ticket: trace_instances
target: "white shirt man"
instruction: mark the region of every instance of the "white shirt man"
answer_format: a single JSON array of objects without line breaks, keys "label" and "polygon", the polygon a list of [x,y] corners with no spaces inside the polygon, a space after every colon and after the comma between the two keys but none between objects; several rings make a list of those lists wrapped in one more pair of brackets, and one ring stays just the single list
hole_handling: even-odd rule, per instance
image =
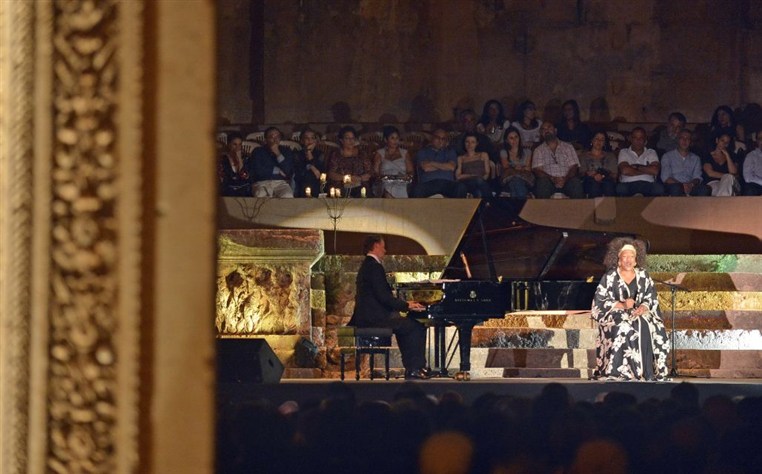
[{"label": "white shirt man", "polygon": [[758,196],[762,195],[762,133],[757,131],[757,148],[746,155],[743,166],[743,176],[746,183],[743,190],[743,195],[750,196]]},{"label": "white shirt man", "polygon": [[661,168],[658,157],[654,150],[646,147],[646,131],[641,127],[636,127],[630,134],[630,147],[621,150],[618,156],[619,180],[616,190],[618,196],[632,196],[638,194],[645,196],[658,196],[663,194],[663,185],[655,180]]}]

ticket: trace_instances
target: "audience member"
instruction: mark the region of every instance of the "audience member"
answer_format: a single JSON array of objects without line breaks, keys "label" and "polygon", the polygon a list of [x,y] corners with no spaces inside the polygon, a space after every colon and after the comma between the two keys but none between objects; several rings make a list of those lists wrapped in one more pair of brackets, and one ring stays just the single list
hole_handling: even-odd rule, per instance
[{"label": "audience member", "polygon": [[501,142],[503,131],[510,122],[506,123],[507,122],[502,104],[497,99],[492,99],[487,101],[484,105],[481,117],[476,126],[476,131],[487,136],[493,144],[493,147]]},{"label": "audience member", "polygon": [[581,149],[589,144],[591,136],[589,127],[581,121],[579,105],[576,100],[570,99],[563,103],[562,107],[563,119],[556,125],[558,138],[563,141],[572,144],[577,149]]},{"label": "audience member", "polygon": [[620,150],[618,157],[619,177],[620,181],[615,189],[618,196],[632,196],[638,194],[646,196],[658,196],[663,194],[663,186],[655,180],[661,168],[655,150],[646,147],[646,131],[641,127],[635,127],[630,134],[630,147]]},{"label": "audience member", "polygon": [[745,157],[743,165],[743,177],[745,182],[743,194],[747,196],[758,196],[762,195],[762,133],[758,132],[756,137],[757,147]]},{"label": "audience member", "polygon": [[661,178],[665,189],[665,193],[669,196],[711,196],[711,189],[702,183],[702,168],[701,159],[690,151],[691,141],[691,132],[684,128],[678,135],[677,148],[664,154],[661,161]]},{"label": "audience member", "polygon": [[313,129],[306,128],[300,133],[300,138],[302,149],[297,153],[295,165],[295,195],[298,197],[317,197],[322,190],[321,175],[327,171],[325,157],[322,151],[316,147],[318,140],[317,135]]},{"label": "audience member", "polygon": [[505,131],[503,140],[504,146],[500,153],[500,164],[501,168],[500,177],[500,185],[502,190],[510,193],[510,197],[514,199],[527,199],[530,189],[534,187],[535,178],[531,168],[531,154],[522,147],[521,136],[517,128],[510,125]]},{"label": "audience member", "polygon": [[517,119],[511,125],[517,129],[521,136],[523,146],[526,151],[531,154],[533,150],[540,142],[542,137],[540,131],[541,122],[536,115],[536,106],[532,101],[528,100],[520,104],[517,113]]},{"label": "audience member", "polygon": [[714,149],[709,152],[704,158],[703,163],[704,181],[711,189],[711,196],[731,196],[737,193],[739,186],[737,179],[738,171],[735,161],[735,153],[727,147],[732,143],[732,137],[726,133],[722,132],[714,141]]},{"label": "audience member", "polygon": [[408,186],[411,181],[414,170],[414,164],[407,150],[400,147],[400,137],[399,130],[392,126],[386,126],[383,130],[384,147],[377,150],[373,160],[375,175],[380,184],[379,197],[400,198],[408,198]]},{"label": "audience member", "polygon": [[487,153],[492,161],[497,161],[497,153],[490,138],[486,135],[477,131],[477,117],[475,112],[471,109],[467,109],[460,112],[458,124],[460,129],[460,134],[453,138],[451,144],[454,148],[457,156],[465,154],[464,143],[465,134],[472,133],[477,137],[477,151]]},{"label": "audience member", "polygon": [[578,176],[579,162],[576,152],[571,145],[558,139],[556,135],[556,129],[552,123],[546,121],[540,126],[544,142],[535,149],[532,158],[532,169],[536,177],[535,194],[536,198],[549,198],[555,193],[561,192],[572,198],[584,198],[582,183]]},{"label": "audience member", "polygon": [[710,122],[711,141],[717,138],[722,134],[726,134],[730,137],[733,144],[733,149],[735,149],[735,140],[743,142],[745,139],[744,128],[737,123],[733,110],[728,105],[721,105],[715,109]]},{"label": "audience member", "polygon": [[252,195],[250,178],[247,168],[248,157],[243,156],[242,147],[242,136],[235,132],[228,134],[227,151],[218,158],[217,165],[217,172],[221,196],[244,197],[249,197]]},{"label": "audience member", "polygon": [[294,154],[291,149],[280,145],[282,135],[279,129],[275,127],[269,127],[265,132],[265,145],[255,149],[252,157],[249,161],[248,171],[253,181],[252,188],[253,196],[258,197],[293,197],[293,192],[290,183],[294,173]]},{"label": "audience member", "polygon": [[474,451],[473,443],[463,432],[453,431],[446,431],[433,434],[421,444],[419,459],[419,474],[467,474],[471,472],[471,464]]},{"label": "audience member", "polygon": [[448,197],[457,198],[466,197],[467,191],[463,184],[455,180],[454,174],[457,164],[457,156],[455,150],[446,146],[447,140],[447,133],[442,129],[437,129],[432,136],[432,140],[429,146],[419,151],[416,157],[417,181],[413,191],[413,197],[428,197],[438,194]]},{"label": "audience member", "polygon": [[681,112],[673,112],[669,115],[666,127],[660,130],[656,144],[656,150],[658,155],[661,156],[665,153],[673,150],[678,147],[678,135],[686,127],[687,119]]},{"label": "audience member", "polygon": [[[277,409],[271,402],[258,400],[235,404],[221,403],[218,419],[216,473],[299,473],[310,474],[342,472],[393,473],[435,472],[440,473],[610,473],[695,472],[758,472],[762,455],[756,445],[761,434],[762,397],[746,397],[737,402],[725,395],[708,397],[699,411],[697,386],[687,383],[675,384],[666,400],[650,397],[640,403],[633,394],[608,390],[595,397],[596,401],[573,401],[566,386],[549,382],[534,399],[487,392],[469,404],[451,391],[437,397],[424,391],[425,384],[404,382],[391,400],[356,401],[351,384],[330,384],[343,390],[330,390],[326,398],[284,403]],[[611,385],[601,386],[601,390],[612,389]]]},{"label": "audience member", "polygon": [[327,159],[328,173],[328,188],[334,188],[340,191],[343,195],[348,192],[355,197],[362,196],[364,188],[366,197],[372,195],[370,184],[373,171],[372,159],[364,153],[358,145],[356,130],[351,126],[343,126],[338,133],[340,148],[332,149]]},{"label": "audience member", "polygon": [[466,187],[468,193],[475,197],[487,199],[492,197],[491,189],[487,182],[490,176],[490,161],[487,152],[476,152],[478,141],[477,134],[472,132],[466,132],[463,137],[465,153],[457,157],[457,164],[455,172],[455,178]]},{"label": "audience member", "polygon": [[606,133],[601,130],[593,134],[588,150],[583,151],[579,156],[580,166],[580,171],[583,181],[583,188],[587,197],[592,198],[603,196],[614,196],[615,194],[618,173],[617,160],[616,156],[609,150],[608,143],[608,139]]}]

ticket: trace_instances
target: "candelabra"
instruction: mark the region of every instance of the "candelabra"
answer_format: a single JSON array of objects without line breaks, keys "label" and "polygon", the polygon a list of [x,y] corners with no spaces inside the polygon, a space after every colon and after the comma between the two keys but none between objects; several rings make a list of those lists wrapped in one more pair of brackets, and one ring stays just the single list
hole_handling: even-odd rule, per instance
[{"label": "candelabra", "polygon": [[326,206],[328,215],[332,222],[333,226],[333,241],[334,255],[337,251],[337,228],[339,220],[341,219],[348,203],[351,192],[351,176],[348,175],[343,178],[343,189],[331,187],[328,193],[324,198],[324,202]]}]

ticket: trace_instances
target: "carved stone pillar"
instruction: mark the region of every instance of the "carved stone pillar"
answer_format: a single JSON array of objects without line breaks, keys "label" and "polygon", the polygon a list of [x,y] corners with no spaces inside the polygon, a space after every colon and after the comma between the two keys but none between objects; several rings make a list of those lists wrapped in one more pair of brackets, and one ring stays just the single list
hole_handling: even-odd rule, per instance
[{"label": "carved stone pillar", "polygon": [[[211,472],[213,468],[213,335],[209,323],[213,315],[214,209],[214,6],[208,2],[185,2],[180,9],[173,2],[56,0],[52,1],[0,1],[0,427],[0,471],[4,473],[79,472]],[[176,170],[193,156],[194,162],[180,173]]]}]

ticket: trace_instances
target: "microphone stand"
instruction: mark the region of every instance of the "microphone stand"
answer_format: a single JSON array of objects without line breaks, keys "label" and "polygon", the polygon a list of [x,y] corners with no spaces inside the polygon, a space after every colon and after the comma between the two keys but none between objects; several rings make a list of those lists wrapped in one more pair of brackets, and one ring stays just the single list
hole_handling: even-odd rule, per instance
[{"label": "microphone stand", "polygon": [[672,360],[671,369],[669,375],[671,377],[676,377],[680,375],[677,370],[675,337],[675,315],[676,293],[677,290],[688,292],[692,291],[685,287],[672,282],[653,279],[654,282],[669,286],[671,293],[671,346]]}]

